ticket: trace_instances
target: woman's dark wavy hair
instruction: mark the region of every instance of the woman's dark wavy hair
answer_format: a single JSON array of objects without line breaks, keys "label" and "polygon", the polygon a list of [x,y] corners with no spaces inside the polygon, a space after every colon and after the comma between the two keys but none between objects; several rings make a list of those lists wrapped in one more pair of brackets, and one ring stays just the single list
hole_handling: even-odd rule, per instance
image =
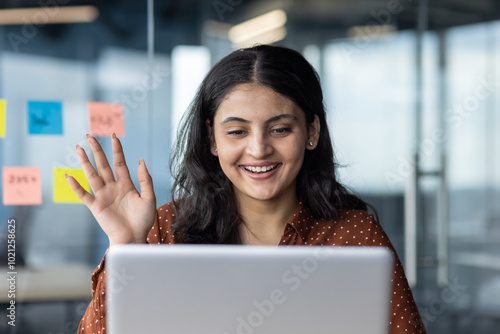
[{"label": "woman's dark wavy hair", "polygon": [[339,208],[367,210],[367,204],[357,197],[349,193],[337,180],[333,148],[326,121],[323,96],[318,74],[301,54],[288,48],[265,45],[259,45],[254,47],[237,50],[219,61],[211,70],[202,83],[188,113],[184,117],[178,132],[177,145],[172,155],[171,170],[174,179],[172,195],[176,211],[176,219],[173,230],[177,243],[203,243],[226,244],[240,243],[238,224],[241,220],[238,212],[232,185],[221,169],[218,159],[210,152],[210,139],[206,123],[213,125],[214,116],[223,98],[239,84],[250,83],[265,86],[295,102],[304,111],[307,124],[311,124],[317,114],[321,125],[318,144],[314,150],[306,150],[303,164],[297,177],[296,188],[298,196],[316,219],[335,219]]}]

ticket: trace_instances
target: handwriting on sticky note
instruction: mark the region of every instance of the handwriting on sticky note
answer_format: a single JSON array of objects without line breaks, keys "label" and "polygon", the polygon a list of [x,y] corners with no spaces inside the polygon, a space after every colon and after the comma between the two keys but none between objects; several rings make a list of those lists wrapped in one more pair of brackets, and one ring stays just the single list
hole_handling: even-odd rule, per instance
[{"label": "handwriting on sticky note", "polygon": [[62,102],[50,101],[28,101],[28,134],[36,134],[59,135],[63,134],[62,107]]},{"label": "handwriting on sticky note", "polygon": [[71,188],[68,183],[65,177],[65,174],[69,175],[75,178],[79,183],[86,191],[90,192],[90,188],[87,180],[82,169],[78,169],[58,168],[54,168],[54,194],[53,198],[54,202],[59,203],[82,203],[81,201]]},{"label": "handwriting on sticky note", "polygon": [[90,122],[90,134],[97,136],[109,136],[114,133],[119,136],[125,136],[125,131],[124,122],[123,105],[99,102],[89,102],[88,106]]},{"label": "handwriting on sticky note", "polygon": [[0,137],[4,137],[5,136],[6,122],[6,101],[2,99],[0,99]]},{"label": "handwriting on sticky note", "polygon": [[2,175],[3,187],[3,205],[40,205],[42,202],[42,193],[40,167],[3,167]]}]

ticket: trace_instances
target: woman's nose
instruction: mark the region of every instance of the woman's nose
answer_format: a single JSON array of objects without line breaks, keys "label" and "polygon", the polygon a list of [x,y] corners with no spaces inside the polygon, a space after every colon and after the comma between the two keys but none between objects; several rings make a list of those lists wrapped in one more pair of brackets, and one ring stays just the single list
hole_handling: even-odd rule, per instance
[{"label": "woman's nose", "polygon": [[247,148],[247,153],[251,156],[256,159],[262,159],[272,154],[273,150],[270,140],[263,134],[253,134],[250,139]]}]

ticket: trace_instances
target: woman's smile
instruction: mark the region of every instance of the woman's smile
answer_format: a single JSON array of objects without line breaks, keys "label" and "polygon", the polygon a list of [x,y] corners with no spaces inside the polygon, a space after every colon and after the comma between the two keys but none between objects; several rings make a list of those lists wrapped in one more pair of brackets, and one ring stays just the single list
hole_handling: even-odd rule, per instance
[{"label": "woman's smile", "polygon": [[260,163],[262,164],[248,165],[243,165],[242,167],[246,170],[252,173],[264,173],[273,170],[279,166],[279,163],[275,164],[264,164]]},{"label": "woman's smile", "polygon": [[280,162],[275,164],[259,164],[243,165],[241,166],[245,173],[251,178],[255,180],[264,180],[270,178],[275,175],[282,164]]}]

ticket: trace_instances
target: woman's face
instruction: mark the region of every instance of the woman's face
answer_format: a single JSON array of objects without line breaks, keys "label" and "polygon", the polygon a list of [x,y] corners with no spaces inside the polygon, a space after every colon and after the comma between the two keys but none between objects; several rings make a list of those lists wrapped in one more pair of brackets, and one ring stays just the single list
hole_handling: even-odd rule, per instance
[{"label": "woman's face", "polygon": [[[232,183],[238,200],[244,200],[250,198],[256,200],[273,200],[285,196],[295,195],[296,179],[304,159],[305,149],[312,149],[316,147],[319,134],[319,121],[317,115],[314,122],[307,126],[304,112],[291,100],[264,86],[252,84],[240,84],[233,89],[223,100],[216,112],[212,128],[213,134],[211,146],[212,154],[218,157],[222,170]],[[312,147],[309,142],[313,143]]]}]

